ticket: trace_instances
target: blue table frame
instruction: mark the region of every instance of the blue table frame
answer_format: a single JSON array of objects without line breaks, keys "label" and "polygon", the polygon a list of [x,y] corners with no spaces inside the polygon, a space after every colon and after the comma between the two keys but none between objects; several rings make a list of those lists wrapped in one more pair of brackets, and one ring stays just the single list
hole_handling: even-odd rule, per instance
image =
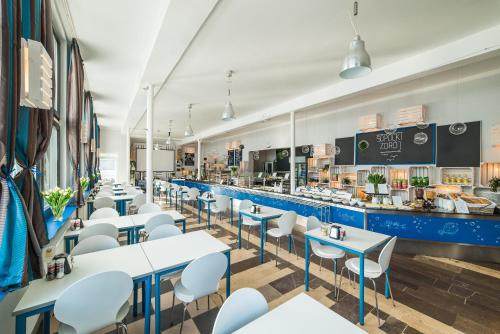
[{"label": "blue table frame", "polygon": [[[263,218],[259,217],[256,217],[249,213],[243,212],[239,212],[238,219],[238,248],[241,249],[241,216],[245,216],[250,218],[261,222],[260,227],[260,263],[264,263],[264,241],[267,241],[267,229],[268,221],[274,219],[280,218],[282,214],[279,214]],[[290,236],[289,236],[288,245],[288,249],[290,253],[291,250]]]},{"label": "blue table frame", "polygon": [[[391,239],[390,238],[385,242],[381,245],[375,246],[369,249],[364,252],[360,252],[347,247],[342,246],[334,243],[328,242],[327,240],[313,237],[306,234],[305,237],[305,291],[309,291],[309,268],[310,258],[309,254],[310,240],[315,240],[322,243],[333,247],[338,248],[350,253],[354,254],[358,256],[360,260],[359,297],[359,321],[361,325],[364,325],[364,269],[365,255],[378,248],[382,246]],[[388,298],[390,297],[388,280],[389,276],[390,268],[386,271],[385,292],[385,297]],[[340,286],[339,288],[339,294],[340,292]]]},{"label": "blue table frame", "polygon": [[[75,247],[78,243],[79,235],[74,235],[66,236],[65,234],[64,238],[65,242],[65,254],[69,254],[71,250],[71,242],[72,240]],[[135,231],[136,229],[133,225],[132,227],[122,228],[119,229],[119,232],[127,232],[127,244],[129,245],[134,243],[136,239],[135,235]]]},{"label": "blue table frame", "polygon": [[[188,263],[165,270],[161,271],[154,274],[155,283],[155,334],[161,334],[160,326],[161,328],[161,312],[157,311],[156,310],[161,310],[161,277],[168,274],[184,269],[189,263]],[[228,265],[226,269],[226,299],[230,296],[230,292],[231,262],[230,249],[223,253],[226,255],[228,261]]]},{"label": "blue table frame", "polygon": [[[198,224],[202,223],[201,222],[201,202],[207,203],[207,224],[209,231],[211,227],[210,222],[211,211],[210,210],[211,203],[212,203],[216,202],[215,198],[208,198],[200,196],[198,196]],[[232,227],[233,225],[233,199],[234,198],[230,197],[230,223]]]},{"label": "blue table frame", "polygon": [[[134,227],[135,231],[134,236],[135,234],[135,243],[139,243],[139,239],[140,235],[139,230],[145,227],[143,226],[145,225],[138,225]],[[182,224],[182,233],[186,233],[186,219],[175,220],[175,224]]]},{"label": "blue table frame", "polygon": [[[15,334],[26,334],[26,319],[31,316],[43,313],[43,334],[50,334],[50,322],[51,312],[54,308],[54,304],[50,304],[24,313],[17,314],[15,318]],[[152,279],[151,275],[146,276],[134,279],[134,286],[140,283],[144,283],[145,287],[145,300],[143,300],[145,318],[144,323],[144,333],[150,333],[150,321],[151,309],[150,305],[151,295]],[[133,307],[134,313],[134,317],[137,313],[137,298],[136,291],[134,288],[134,303]]]},{"label": "blue table frame", "polygon": [[[131,199],[120,199],[115,201],[116,205],[116,208],[120,216],[125,216],[126,214],[126,202],[133,200]],[[88,201],[87,204],[87,216],[90,217],[90,216],[94,210],[93,201]]]}]

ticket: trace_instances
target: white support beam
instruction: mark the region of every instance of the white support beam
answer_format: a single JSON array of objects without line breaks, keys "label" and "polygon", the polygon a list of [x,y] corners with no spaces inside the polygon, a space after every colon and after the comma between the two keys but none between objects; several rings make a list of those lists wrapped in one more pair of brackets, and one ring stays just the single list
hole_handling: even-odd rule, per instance
[{"label": "white support beam", "polygon": [[297,111],[334,101],[341,98],[368,91],[368,90],[411,80],[423,74],[437,73],[457,66],[464,62],[487,56],[500,49],[500,24],[493,27],[423,52],[414,56],[406,58],[388,65],[378,68],[374,64],[374,70],[370,75],[357,79],[343,81],[295,98],[237,119],[229,123],[225,123],[198,133],[195,138],[184,140],[181,144],[189,143],[198,138],[209,138],[258,122],[286,114],[293,110]]},{"label": "white support beam", "polygon": [[201,165],[202,147],[201,145],[202,141],[203,140],[199,139],[197,141],[198,144],[197,149],[197,171],[198,169],[197,176],[197,180],[201,180]]},{"label": "white support beam", "polygon": [[290,193],[293,194],[295,193],[296,186],[296,182],[295,159],[296,155],[295,142],[295,112],[293,111],[291,112],[290,113]]},{"label": "white support beam", "polygon": [[146,122],[146,185],[146,203],[153,203],[153,132],[154,100],[154,90],[152,85],[149,83],[146,89],[147,91]]},{"label": "white support beam", "polygon": [[126,130],[126,136],[125,155],[126,159],[125,159],[127,164],[126,169],[126,180],[125,180],[127,183],[131,181],[130,174],[130,151],[131,147],[130,134],[130,130],[128,127]]}]

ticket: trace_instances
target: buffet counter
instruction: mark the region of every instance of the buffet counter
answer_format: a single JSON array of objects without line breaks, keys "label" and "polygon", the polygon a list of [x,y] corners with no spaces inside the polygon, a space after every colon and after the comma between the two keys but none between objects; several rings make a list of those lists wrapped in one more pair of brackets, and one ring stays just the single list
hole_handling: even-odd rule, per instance
[{"label": "buffet counter", "polygon": [[[500,215],[463,214],[413,210],[393,210],[373,208],[366,208],[330,202],[287,194],[282,194],[247,188],[187,180],[175,180],[172,182],[191,187],[195,187],[202,191],[211,191],[217,194],[223,194],[239,200],[248,199],[257,204],[285,210],[292,210],[305,217],[313,215],[325,221],[338,223],[391,235],[395,235],[402,239],[411,240],[414,246],[419,242],[423,242],[422,247],[433,248],[428,243],[438,243],[441,250],[446,248],[450,243],[453,247],[453,254],[439,252],[439,255],[460,258],[464,258],[463,251],[457,252],[456,245],[482,247],[479,253],[476,248],[473,252],[496,262],[500,262]],[[424,250],[419,251],[420,246],[411,248],[416,252],[432,255]],[[485,248],[492,248],[490,252]]]}]

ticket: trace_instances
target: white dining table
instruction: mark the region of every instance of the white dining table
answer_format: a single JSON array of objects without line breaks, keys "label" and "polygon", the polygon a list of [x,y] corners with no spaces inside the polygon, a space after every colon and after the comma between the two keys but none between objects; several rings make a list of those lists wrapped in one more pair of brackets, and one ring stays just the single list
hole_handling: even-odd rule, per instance
[{"label": "white dining table", "polygon": [[[16,317],[16,334],[26,334],[26,318],[30,316],[43,313],[44,315],[44,333],[49,333],[50,315],[56,301],[63,291],[74,283],[90,275],[107,271],[122,271],[128,274],[134,281],[136,285],[144,282],[145,290],[145,299],[150,301],[152,267],[140,244],[135,244],[76,256],[72,259],[74,264],[71,273],[66,275],[62,278],[49,281],[42,278],[32,281],[27,288],[25,293],[15,308],[12,315]],[[149,334],[150,326],[150,303],[145,303],[145,307],[144,311],[145,315],[144,332]],[[134,303],[134,310],[136,307],[136,303]]]},{"label": "white dining table", "polygon": [[135,226],[134,222],[130,216],[120,216],[116,217],[111,217],[107,218],[95,219],[83,221],[83,229],[74,230],[70,230],[66,232],[64,236],[65,244],[65,252],[69,254],[71,247],[71,241],[73,241],[75,245],[78,243],[78,238],[80,233],[86,228],[94,225],[101,224],[109,224],[113,225],[120,231],[126,231],[127,233],[128,244],[134,243],[134,238]]},{"label": "white dining table", "polygon": [[[138,214],[130,216],[136,228],[136,230],[144,227],[147,221],[154,216],[161,214],[166,214],[172,217],[176,224],[182,224],[182,230],[184,234],[186,231],[186,217],[177,211],[175,210],[165,210],[167,211],[162,211],[150,213]],[[140,236],[136,232],[136,242],[138,242],[138,237]]]},{"label": "white dining table", "polygon": [[[364,266],[365,256],[387,242],[391,237],[387,235],[371,231],[340,224],[334,224],[339,226],[347,232],[344,240],[337,240],[324,235],[320,228],[310,230],[305,233],[305,290],[309,291],[309,284],[310,240],[315,240],[327,245],[338,248],[350,253],[354,254],[359,257],[360,261],[359,294],[359,321],[362,326],[364,323]],[[389,298],[388,276],[389,268],[386,273],[385,296]]]},{"label": "white dining table", "polygon": [[299,334],[307,333],[322,334],[338,333],[347,334],[366,334],[366,332],[338,314],[304,293],[301,293],[282,304],[234,332],[239,334],[270,333],[276,333]]},{"label": "white dining table", "polygon": [[[260,206],[260,212],[256,213],[252,213],[251,209],[247,209],[239,210],[238,219],[238,248],[241,248],[241,230],[242,216],[245,216],[260,222],[260,263],[264,263],[264,241],[267,240],[267,229],[268,221],[274,219],[281,217],[282,214],[286,212],[286,211],[278,209],[271,207],[264,206]],[[290,237],[288,247],[290,252]]]},{"label": "white dining table", "polygon": [[[140,243],[153,269],[155,286],[155,310],[161,310],[161,297],[160,292],[161,276],[178,271],[186,267],[189,263],[195,259],[205,255],[217,252],[223,253],[227,256],[228,264],[226,271],[226,298],[230,293],[230,247],[221,241],[204,231],[196,231],[177,236]],[[155,325],[156,333],[159,334],[161,327],[161,312],[155,312]]]}]

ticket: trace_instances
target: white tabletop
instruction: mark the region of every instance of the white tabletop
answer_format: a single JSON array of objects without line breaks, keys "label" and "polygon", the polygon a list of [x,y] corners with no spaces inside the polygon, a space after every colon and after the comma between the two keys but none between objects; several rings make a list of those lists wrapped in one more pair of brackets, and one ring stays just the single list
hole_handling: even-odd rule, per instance
[{"label": "white tabletop", "polygon": [[259,206],[262,212],[258,213],[251,213],[250,210],[252,209],[246,209],[240,210],[240,213],[245,213],[245,215],[250,216],[257,219],[267,219],[273,217],[278,217],[285,213],[286,211],[270,207],[264,206]]},{"label": "white tabletop", "polygon": [[234,333],[283,333],[292,334],[313,333],[317,334],[324,333],[341,333],[345,334],[354,333],[367,333],[349,321],[304,293],[301,293],[238,330]]},{"label": "white tabletop", "polygon": [[[111,217],[107,218],[97,219],[88,220],[83,222],[85,228],[93,225],[106,223],[111,224],[115,226],[119,229],[130,228],[135,226],[133,221],[130,216],[120,216],[116,217]],[[79,235],[82,231],[82,229],[74,230],[75,231],[68,230],[64,236],[70,236]]]},{"label": "white tabletop", "polygon": [[346,236],[344,240],[337,240],[324,235],[319,228],[306,232],[305,234],[328,242],[334,244],[341,246],[360,252],[364,252],[380,245],[387,241],[391,236],[379,233],[357,228],[345,225],[339,224],[334,224],[341,226],[346,232]]},{"label": "white tabletop", "polygon": [[72,272],[60,279],[56,279],[49,281],[42,279],[35,280],[30,283],[27,290],[16,307],[13,312],[14,315],[41,307],[53,304],[60,294],[69,286],[75,282],[85,277],[96,273],[116,270],[125,272],[135,279],[146,276],[151,275],[153,270],[147,258],[139,244],[135,244],[81,255],[74,257],[74,266]]},{"label": "white tabletop", "polygon": [[176,236],[144,242],[140,244],[144,251],[153,268],[154,272],[157,272],[176,267],[180,265],[187,264],[195,259],[208,254],[218,252],[224,252],[230,250],[229,246],[204,231],[196,231]]},{"label": "white tabletop", "polygon": [[[102,197],[107,197],[112,199],[114,201],[127,200],[131,200],[137,196],[137,194],[125,194],[121,195],[116,195],[108,196],[104,196]],[[93,202],[95,199],[91,200],[88,200],[88,202]]]},{"label": "white tabletop", "polygon": [[168,211],[163,211],[151,213],[138,214],[130,216],[133,222],[136,227],[140,227],[144,226],[147,221],[152,217],[157,216],[155,215],[167,214],[171,216],[176,222],[181,221],[186,219],[187,218],[178,212],[179,211],[173,210],[166,210]]}]

